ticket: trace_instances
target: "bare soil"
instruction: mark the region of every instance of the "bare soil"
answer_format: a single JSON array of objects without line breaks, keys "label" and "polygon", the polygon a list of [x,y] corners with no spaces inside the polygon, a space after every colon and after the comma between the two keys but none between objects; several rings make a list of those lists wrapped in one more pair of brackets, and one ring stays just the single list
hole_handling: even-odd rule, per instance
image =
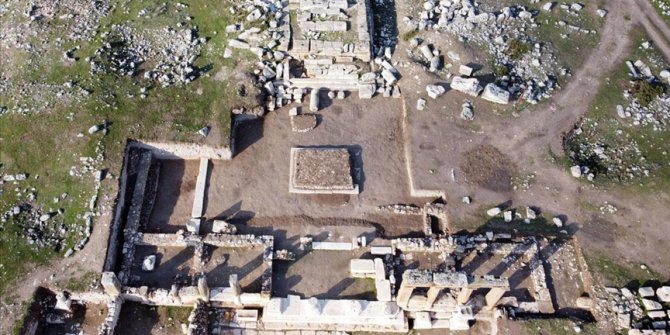
[{"label": "bare soil", "polygon": [[510,159],[493,146],[487,145],[480,145],[465,153],[465,164],[461,167],[467,180],[486,189],[503,192],[512,190],[512,178],[515,174],[515,169],[514,165]]},{"label": "bare soil", "polygon": [[275,262],[273,274],[273,295],[280,296],[286,296],[290,294],[295,294],[305,297],[315,297],[321,299],[375,299],[373,279],[352,278],[350,272],[350,261],[354,259],[363,258],[364,250],[344,251],[331,251],[315,250],[303,254],[299,254],[295,262]]},{"label": "bare soil", "polygon": [[161,165],[157,193],[154,206],[148,223],[145,229],[148,232],[174,233],[180,229],[185,229],[185,224],[191,217],[193,202],[195,194],[195,186],[198,175],[199,167],[199,162],[194,160],[162,160]]},{"label": "bare soil", "polygon": [[165,335],[182,334],[181,324],[184,323],[188,324],[187,318],[190,312],[190,308],[176,308],[172,307],[168,308],[143,305],[138,303],[130,302],[123,303],[119,320],[119,325],[115,330],[115,335]]},{"label": "bare soil", "polygon": [[[315,219],[334,218],[382,222],[391,216],[379,213],[376,206],[397,203],[415,203],[422,204],[427,200],[410,197],[408,178],[402,143],[401,114],[399,100],[383,99],[361,100],[351,97],[344,100],[329,100],[325,93],[321,98],[324,107],[318,114],[319,126],[308,133],[292,133],[287,107],[268,114],[262,121],[251,121],[244,124],[238,129],[236,155],[232,161],[214,161],[209,179],[205,214],[207,218],[243,219],[260,218],[289,218],[305,215]],[[347,148],[352,156],[353,174],[354,181],[359,184],[360,194],[348,196],[336,195],[306,195],[289,193],[290,148],[298,146],[317,147],[326,146]]]},{"label": "bare soil", "polygon": [[[422,69],[409,66],[399,68],[404,77],[412,77],[412,81],[401,81],[407,116],[407,147],[412,156],[412,172],[417,188],[445,190],[451,220],[456,229],[470,227],[473,218],[480,218],[485,210],[495,205],[506,203],[512,206],[540,206],[544,213],[564,214],[568,220],[568,233],[576,235],[585,249],[604,252],[614,259],[618,257],[637,264],[644,264],[670,278],[670,258],[662,257],[670,248],[670,241],[664,239],[670,227],[665,221],[656,219],[670,216],[670,209],[665,205],[670,199],[667,193],[633,191],[629,188],[612,187],[607,189],[593,186],[570,176],[567,168],[557,163],[551,155],[561,156],[563,134],[571,129],[583,116],[603,81],[614,68],[621,65],[632,43],[628,34],[640,22],[657,45],[667,44],[670,29],[658,24],[650,25],[650,21],[658,21],[658,15],[649,4],[631,0],[613,2],[602,5],[609,12],[599,33],[600,42],[567,84],[548,101],[521,111],[510,118],[504,108],[451,90],[436,100],[428,99],[427,110],[417,112],[415,105],[417,99],[425,96],[424,86],[428,84],[440,83],[442,79],[425,73]],[[536,176],[525,191],[506,187],[492,187],[497,183],[475,181],[498,181],[507,179],[506,171],[512,177],[531,174]],[[459,118],[460,106],[465,100],[473,101],[476,120],[468,122]],[[480,153],[476,148],[493,148],[500,153],[498,161]],[[598,208],[606,203],[614,204],[619,210],[614,214],[602,214]],[[449,44],[448,38],[434,35],[430,36],[432,43]],[[474,201],[469,205],[461,203],[462,196],[470,196]],[[401,41],[398,49],[402,50],[408,46]],[[472,62],[480,62],[475,53]],[[462,53],[462,62],[469,53]]]},{"label": "bare soil", "polygon": [[[170,289],[176,278],[180,278],[187,280],[195,271],[192,263],[194,252],[193,248],[188,248],[144,246],[137,246],[131,271],[131,279],[130,284],[134,286],[146,286]],[[155,268],[152,272],[146,272],[142,270],[142,263],[145,257],[153,254],[157,256]]]},{"label": "bare soil", "polygon": [[264,248],[258,247],[249,249],[231,248],[213,248],[209,261],[205,265],[204,273],[206,274],[209,287],[229,287],[229,276],[236,273],[242,289],[246,292],[260,292],[261,288],[261,277],[265,268],[263,265],[263,254]]}]

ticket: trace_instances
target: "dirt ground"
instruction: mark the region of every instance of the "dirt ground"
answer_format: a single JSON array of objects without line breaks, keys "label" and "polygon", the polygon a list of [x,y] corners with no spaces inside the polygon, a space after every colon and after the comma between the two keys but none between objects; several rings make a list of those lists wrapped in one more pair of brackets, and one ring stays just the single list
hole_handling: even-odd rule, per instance
[{"label": "dirt ground", "polygon": [[305,297],[315,297],[321,299],[375,299],[373,279],[352,278],[350,272],[350,260],[361,258],[371,258],[369,254],[365,257],[361,257],[366,251],[362,250],[346,251],[334,251],[316,250],[303,254],[298,255],[295,262],[275,262],[273,270],[273,296],[285,296],[289,294],[295,294]]},{"label": "dirt ground", "polygon": [[[386,99],[362,100],[352,97],[342,100],[330,101],[324,93],[320,99],[325,106],[318,114],[320,124],[312,131],[305,133],[292,133],[287,107],[270,113],[261,121],[253,121],[242,125],[237,132],[242,135],[236,139],[236,155],[232,161],[215,161],[210,175],[205,214],[209,218],[218,217],[229,218],[274,217],[306,215],[316,218],[340,217],[369,220],[370,214],[377,214],[376,206],[397,203],[424,203],[419,199],[411,198],[403,153],[402,132],[400,126],[401,110],[399,100]],[[290,148],[296,146],[331,146],[348,148],[354,162],[354,181],[359,184],[360,194],[347,197],[339,196],[317,196],[288,193],[290,160],[289,156]]]},{"label": "dirt ground", "polygon": [[156,197],[154,205],[149,221],[145,230],[148,232],[174,233],[180,229],[185,229],[185,224],[191,217],[193,203],[195,192],[195,186],[199,170],[199,161],[193,160],[162,160]]},{"label": "dirt ground", "polygon": [[[169,289],[177,277],[186,279],[194,273],[192,261],[194,253],[194,248],[159,247],[151,246],[137,246],[133,262],[133,266],[131,272],[131,284],[138,286],[145,286],[165,288]],[[154,271],[148,272],[142,271],[142,265],[143,259],[152,254],[156,255],[156,265]]]},{"label": "dirt ground", "polygon": [[[604,6],[609,12],[600,33],[600,42],[571,80],[547,102],[520,111],[513,116],[502,107],[452,90],[435,100],[428,98],[426,111],[417,111],[415,105],[419,97],[426,98],[425,85],[445,82],[402,59],[403,52],[397,52],[401,73],[412,80],[400,81],[407,117],[406,148],[411,154],[413,179],[417,188],[445,190],[451,221],[457,230],[467,227],[487,209],[498,204],[509,203],[515,206],[538,206],[546,213],[565,214],[569,223],[568,233],[576,235],[584,248],[608,253],[614,259],[620,257],[635,264],[644,264],[670,278],[670,258],[664,256],[670,249],[670,241],[664,238],[670,228],[666,222],[654,218],[670,217],[670,208],[666,205],[670,198],[666,193],[631,192],[622,188],[598,188],[571,177],[565,168],[554,162],[550,154],[562,155],[562,137],[584,114],[602,82],[613,69],[624,61],[623,57],[630,46],[629,33],[639,21],[664,54],[667,42],[658,36],[670,36],[670,30],[664,25],[657,24],[659,19],[651,6],[643,1],[621,1]],[[460,119],[461,104],[467,100],[473,102],[475,114],[474,122]],[[526,189],[515,190],[510,183],[515,176],[534,175],[534,179]],[[463,60],[469,56],[474,63],[483,61],[477,54],[462,48],[454,47]],[[614,204],[619,210],[616,214],[602,214],[596,209],[606,203]],[[427,38],[438,45],[453,45],[439,34],[429,34]],[[460,199],[470,195],[473,204],[463,204]],[[398,50],[409,48],[406,42],[400,40]],[[403,3],[397,3],[399,10],[403,10]]]},{"label": "dirt ground", "polygon": [[149,334],[156,335],[167,335],[182,334],[181,324],[184,323],[188,324],[187,318],[191,310],[190,308],[162,307],[149,306],[131,302],[127,302],[123,304],[119,320],[119,325],[115,330],[115,335],[145,335]]},{"label": "dirt ground", "polygon": [[207,277],[209,287],[229,287],[229,276],[232,274],[237,274],[240,284],[245,292],[260,292],[261,288],[261,277],[265,268],[263,265],[263,254],[264,248],[258,247],[249,249],[227,248],[213,248],[210,252],[211,254],[209,262],[206,263],[204,271]]},{"label": "dirt ground", "polygon": [[[102,324],[107,315],[107,307],[103,304],[88,304],[84,305],[78,304],[73,304],[72,309],[73,313],[71,318],[65,318],[63,323],[45,323],[45,326],[41,330],[44,334],[55,335],[67,335],[76,333],[80,333],[84,335],[94,334],[98,333],[100,324]],[[60,315],[60,312],[55,312],[54,315]]]}]

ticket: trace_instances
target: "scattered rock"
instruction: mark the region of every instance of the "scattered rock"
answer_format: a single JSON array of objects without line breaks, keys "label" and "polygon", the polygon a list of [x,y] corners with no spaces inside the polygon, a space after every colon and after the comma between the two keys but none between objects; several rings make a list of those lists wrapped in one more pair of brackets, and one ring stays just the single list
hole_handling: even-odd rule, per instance
[{"label": "scattered rock", "polygon": [[575,165],[570,168],[571,175],[575,178],[580,178],[582,175],[582,171],[580,166],[579,165]]},{"label": "scattered rock", "polygon": [[552,220],[554,224],[558,227],[563,227],[564,223],[562,218],[558,217],[554,217]]},{"label": "scattered rock", "polygon": [[446,90],[443,86],[439,85],[428,85],[427,84],[426,89],[428,96],[432,98],[432,99],[436,99],[440,96],[444,94]]},{"label": "scattered rock", "polygon": [[416,106],[417,110],[421,111],[425,109],[426,105],[426,100],[421,98],[420,97],[417,101]]},{"label": "scattered rock", "polygon": [[479,84],[478,79],[474,78],[465,78],[454,76],[451,83],[451,88],[455,90],[472,96],[477,97],[483,89]]},{"label": "scattered rock", "polygon": [[207,137],[210,131],[210,127],[208,126],[206,126],[202,128],[198,131],[198,135],[199,134],[204,137]]},{"label": "scattered rock", "polygon": [[145,257],[142,263],[142,270],[148,272],[150,272],[154,270],[155,269],[156,259],[156,255],[150,255]]},{"label": "scattered rock", "polygon": [[472,67],[465,65],[460,65],[459,70],[459,74],[463,76],[469,77],[473,75],[474,70]]},{"label": "scattered rock", "polygon": [[490,209],[486,212],[488,216],[493,217],[498,215],[503,211],[500,208],[496,207]]},{"label": "scattered rock", "polygon": [[472,104],[470,102],[467,102],[463,103],[461,112],[460,117],[465,120],[473,120],[474,118],[474,113]]}]

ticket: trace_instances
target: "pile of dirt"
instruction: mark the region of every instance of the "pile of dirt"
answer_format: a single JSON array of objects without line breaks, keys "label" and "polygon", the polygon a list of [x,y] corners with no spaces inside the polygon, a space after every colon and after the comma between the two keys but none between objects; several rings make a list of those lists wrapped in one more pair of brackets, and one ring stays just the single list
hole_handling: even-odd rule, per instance
[{"label": "pile of dirt", "polygon": [[465,164],[460,168],[463,170],[468,181],[484,188],[498,192],[503,192],[512,191],[512,181],[516,168],[514,164],[509,158],[494,147],[490,145],[480,145],[465,153]]}]

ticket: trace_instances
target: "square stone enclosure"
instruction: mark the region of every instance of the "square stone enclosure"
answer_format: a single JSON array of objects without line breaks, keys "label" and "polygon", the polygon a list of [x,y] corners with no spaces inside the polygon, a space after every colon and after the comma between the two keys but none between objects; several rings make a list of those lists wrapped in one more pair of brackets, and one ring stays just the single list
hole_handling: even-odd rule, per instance
[{"label": "square stone enclosure", "polygon": [[351,161],[349,153],[346,148],[291,148],[291,158],[290,181],[289,192],[294,193],[327,194],[359,194],[359,187],[354,182],[351,171]]}]

